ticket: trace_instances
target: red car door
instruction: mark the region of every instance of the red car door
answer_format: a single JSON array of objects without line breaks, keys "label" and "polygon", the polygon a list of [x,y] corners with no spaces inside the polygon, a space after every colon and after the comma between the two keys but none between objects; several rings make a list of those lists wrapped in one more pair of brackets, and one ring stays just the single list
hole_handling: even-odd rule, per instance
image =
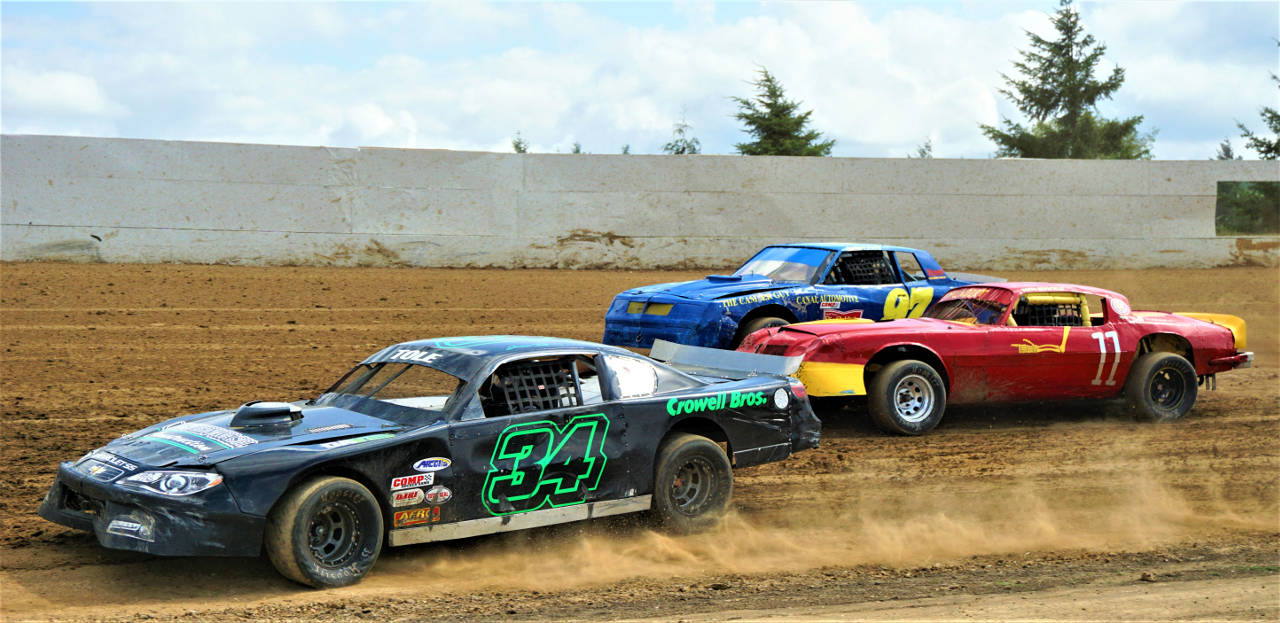
[{"label": "red car door", "polygon": [[1065,292],[1024,293],[1010,314],[1012,321],[1009,325],[992,327],[988,336],[989,359],[988,380],[988,400],[1030,400],[1113,396],[1119,381],[1120,337],[1110,324],[1093,327],[1087,304],[1081,294]]}]

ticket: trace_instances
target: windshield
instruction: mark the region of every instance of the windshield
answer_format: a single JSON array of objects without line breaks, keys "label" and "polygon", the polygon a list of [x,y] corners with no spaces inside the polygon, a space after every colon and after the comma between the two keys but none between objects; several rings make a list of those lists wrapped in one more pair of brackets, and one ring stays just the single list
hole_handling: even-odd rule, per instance
[{"label": "windshield", "polygon": [[817,270],[826,264],[833,252],[821,249],[788,247],[767,247],[749,260],[732,274],[736,276],[749,275],[761,275],[776,281],[812,282]]},{"label": "windshield", "polygon": [[370,415],[391,419],[400,419],[430,414],[441,415],[463,384],[457,377],[424,365],[390,362],[357,365],[314,402],[318,405],[331,405]]},{"label": "windshield", "polygon": [[999,322],[1012,298],[1012,294],[1005,290],[990,288],[959,288],[950,291],[937,303],[929,308],[922,316],[926,317],[975,324],[993,325]]}]

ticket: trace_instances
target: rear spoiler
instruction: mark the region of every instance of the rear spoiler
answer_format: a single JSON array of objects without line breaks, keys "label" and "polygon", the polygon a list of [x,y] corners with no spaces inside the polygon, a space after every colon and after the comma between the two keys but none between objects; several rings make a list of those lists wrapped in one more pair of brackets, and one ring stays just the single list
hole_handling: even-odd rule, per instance
[{"label": "rear spoiler", "polygon": [[649,357],[661,361],[688,373],[732,379],[740,379],[763,374],[781,376],[790,376],[800,367],[802,356],[787,357],[717,349],[678,344],[659,339],[654,341]]}]

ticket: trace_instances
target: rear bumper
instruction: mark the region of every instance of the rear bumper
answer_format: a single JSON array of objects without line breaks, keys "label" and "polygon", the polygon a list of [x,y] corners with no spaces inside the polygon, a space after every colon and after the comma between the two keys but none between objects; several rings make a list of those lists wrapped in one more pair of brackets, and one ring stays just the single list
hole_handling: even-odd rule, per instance
[{"label": "rear bumper", "polygon": [[60,465],[56,480],[37,512],[42,518],[71,528],[93,532],[104,547],[168,556],[256,556],[260,553],[265,519],[240,512],[225,484],[202,493],[176,498],[127,490],[110,483],[98,482],[76,471],[69,461]]},{"label": "rear bumper", "polygon": [[1235,369],[1252,367],[1254,357],[1254,353],[1250,352],[1242,352],[1232,356],[1217,358],[1209,361],[1210,366],[1229,366]]}]

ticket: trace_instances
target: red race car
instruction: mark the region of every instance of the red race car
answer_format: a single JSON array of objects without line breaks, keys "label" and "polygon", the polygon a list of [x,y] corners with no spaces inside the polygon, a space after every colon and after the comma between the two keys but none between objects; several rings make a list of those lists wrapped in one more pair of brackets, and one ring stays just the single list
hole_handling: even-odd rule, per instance
[{"label": "red race car", "polygon": [[878,426],[888,432],[912,435],[928,432],[941,421],[946,404],[1039,400],[1125,398],[1136,415],[1151,420],[1174,420],[1184,415],[1194,404],[1199,384],[1214,386],[1216,373],[1252,365],[1253,354],[1246,351],[1245,321],[1231,315],[1134,311],[1123,295],[1103,289],[1067,284],[1037,283],[993,283],[951,289],[919,318],[877,323],[857,320],[824,320],[761,330],[748,336],[737,350],[805,358],[795,376],[803,382],[811,398],[867,396],[870,414]]}]

